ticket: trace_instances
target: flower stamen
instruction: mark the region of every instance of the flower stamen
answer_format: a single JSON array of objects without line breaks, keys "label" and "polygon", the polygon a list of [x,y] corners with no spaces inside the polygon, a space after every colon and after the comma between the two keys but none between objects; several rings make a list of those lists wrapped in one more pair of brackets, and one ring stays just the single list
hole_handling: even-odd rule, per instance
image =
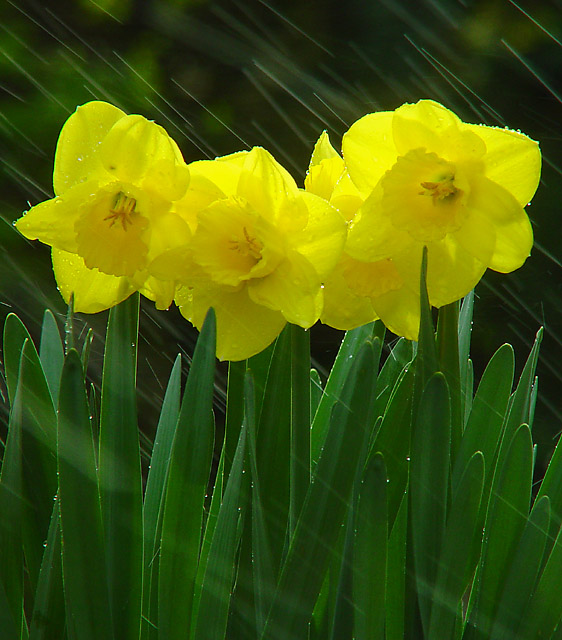
[{"label": "flower stamen", "polygon": [[245,226],[244,225],[243,230],[245,241],[235,240],[230,240],[231,249],[236,251],[243,256],[250,256],[257,261],[261,260],[262,257],[261,252],[264,245],[255,238],[250,236]]},{"label": "flower stamen", "polygon": [[434,206],[439,201],[455,195],[459,190],[454,184],[454,180],[455,176],[451,174],[438,181],[425,181],[420,183],[420,185],[424,190],[417,193],[419,195],[432,196]]},{"label": "flower stamen", "polygon": [[127,225],[132,225],[131,215],[135,213],[136,203],[136,199],[128,196],[124,192],[120,191],[116,196],[113,206],[109,214],[102,220],[111,220],[109,227],[112,228],[116,221],[120,220],[124,231],[127,231]]}]

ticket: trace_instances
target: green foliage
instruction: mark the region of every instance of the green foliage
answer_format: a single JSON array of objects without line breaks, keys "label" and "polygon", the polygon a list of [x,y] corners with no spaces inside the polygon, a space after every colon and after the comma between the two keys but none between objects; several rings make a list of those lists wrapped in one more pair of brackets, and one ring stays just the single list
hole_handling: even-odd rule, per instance
[{"label": "green foliage", "polygon": [[348,331],[326,384],[310,366],[308,334],[297,327],[287,327],[270,349],[249,361],[230,364],[225,441],[216,443],[213,414],[215,331],[214,314],[209,314],[199,338],[181,400],[180,357],[171,369],[143,491],[136,417],[136,346],[138,331],[138,300],[135,295],[111,312],[106,342],[99,418],[85,373],[91,334],[80,344],[67,340],[66,352],[53,314],[45,313],[39,355],[27,330],[15,315],[8,316],[4,330],[5,367],[10,406],[0,482],[0,637],[14,640],[161,639],[350,640],[446,639],[459,640],[558,638],[562,610],[562,451],[557,447],[535,499],[532,493],[534,455],[531,435],[540,331],[514,391],[514,351],[505,344],[493,355],[473,394],[469,348],[472,298],[441,310],[436,333],[426,307],[419,346],[400,339],[380,363],[383,333],[378,323]]}]

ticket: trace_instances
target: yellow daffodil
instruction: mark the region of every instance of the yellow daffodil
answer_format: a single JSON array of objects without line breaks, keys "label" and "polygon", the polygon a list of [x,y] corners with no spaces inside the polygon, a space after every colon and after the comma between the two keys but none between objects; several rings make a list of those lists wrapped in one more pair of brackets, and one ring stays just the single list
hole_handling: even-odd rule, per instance
[{"label": "yellow daffodil", "polygon": [[346,221],[326,200],[297,188],[295,181],[264,149],[257,147],[248,152],[238,153],[211,161],[201,161],[190,164],[191,182],[184,198],[176,204],[176,210],[190,226],[193,235],[190,242],[157,258],[149,269],[156,278],[176,278],[180,285],[175,300],[184,316],[199,328],[209,307],[214,306],[217,319],[217,356],[222,359],[235,360],[244,359],[262,350],[273,341],[287,321],[307,328],[316,322],[322,310],[322,283],[337,262],[346,237]]},{"label": "yellow daffodil", "polygon": [[[337,265],[324,282],[324,308],[320,318],[322,322],[338,329],[350,329],[380,318],[391,331],[414,339],[417,335],[419,322],[419,286],[413,290],[405,284],[389,258],[373,261],[362,261],[350,256],[345,249]],[[328,135],[325,131],[316,143],[305,182],[305,189],[326,199],[343,214],[350,224],[364,201],[358,189],[351,181],[342,158],[330,143]]]},{"label": "yellow daffodil", "polygon": [[524,208],[536,191],[540,176],[541,157],[538,144],[523,134],[505,129],[463,123],[455,114],[436,102],[424,99],[415,104],[406,104],[394,111],[370,114],[355,122],[343,138],[343,156],[351,179],[364,200],[350,229],[346,250],[351,257],[370,264],[389,258],[400,277],[412,291],[418,286],[423,245],[428,247],[428,289],[430,302],[438,307],[454,301],[467,294],[478,282],[487,268],[502,272],[510,272],[520,267],[529,255],[533,239],[531,226]]},{"label": "yellow daffodil", "polygon": [[16,222],[17,229],[28,238],[37,239],[52,246],[53,267],[60,291],[67,302],[73,294],[75,310],[92,313],[113,306],[137,290],[154,300],[159,308],[167,308],[173,299],[175,289],[173,281],[158,281],[149,275],[147,268],[152,259],[169,248],[187,242],[191,236],[189,225],[173,211],[173,203],[184,195],[189,183],[189,171],[176,144],[161,127],[139,115],[128,115],[108,103],[94,101],[79,107],[63,126],[56,149],[53,182],[55,198],[36,205]]}]

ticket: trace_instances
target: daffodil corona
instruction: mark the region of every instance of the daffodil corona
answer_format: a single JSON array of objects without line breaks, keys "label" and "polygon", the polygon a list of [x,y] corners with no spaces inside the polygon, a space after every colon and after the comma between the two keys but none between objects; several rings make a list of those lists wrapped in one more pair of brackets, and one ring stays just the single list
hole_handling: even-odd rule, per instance
[{"label": "daffodil corona", "polygon": [[73,296],[76,311],[95,312],[113,306],[137,289],[154,300],[159,308],[167,308],[174,298],[174,282],[158,281],[148,275],[148,263],[158,254],[174,245],[185,243],[190,236],[189,226],[173,211],[173,203],[185,194],[189,181],[189,171],[176,144],[161,127],[139,115],[128,115],[110,104],[94,101],[81,106],[69,117],[61,132],[56,149],[53,184],[56,197],[33,207],[16,224],[19,231],[29,239],[38,239],[51,246],[54,271],[61,292],[67,301]]},{"label": "daffodil corona", "polygon": [[478,282],[487,268],[502,272],[510,272],[520,267],[529,255],[533,240],[532,229],[524,208],[536,191],[540,177],[541,157],[538,144],[523,134],[510,130],[463,123],[455,114],[436,102],[423,100],[415,104],[406,104],[394,111],[369,114],[354,123],[343,138],[343,157],[350,177],[363,199],[350,229],[346,251],[353,259],[366,263],[389,259],[403,283],[413,291],[418,287],[423,246],[428,246],[428,290],[430,302],[438,307],[452,302],[467,294]]}]

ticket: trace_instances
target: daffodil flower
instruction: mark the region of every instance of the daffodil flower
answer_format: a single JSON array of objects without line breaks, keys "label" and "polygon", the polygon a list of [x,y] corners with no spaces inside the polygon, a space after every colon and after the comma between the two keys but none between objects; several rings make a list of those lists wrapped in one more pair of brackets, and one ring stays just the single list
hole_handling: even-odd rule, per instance
[{"label": "daffodil flower", "polygon": [[536,191],[540,176],[541,157],[538,144],[523,134],[510,130],[463,123],[455,114],[436,102],[424,99],[415,104],[405,104],[395,111],[369,114],[355,122],[343,137],[343,155],[349,175],[364,200],[350,229],[346,250],[351,257],[369,264],[389,258],[401,279],[411,290],[418,286],[423,245],[428,247],[428,290],[430,302],[437,307],[450,303],[466,295],[478,282],[487,268],[502,272],[510,272],[520,267],[529,255],[533,240],[532,229],[524,208]]},{"label": "daffodil flower", "polygon": [[168,251],[153,262],[149,270],[157,278],[167,279],[175,277],[180,284],[175,300],[184,316],[200,328],[210,305],[214,307],[217,319],[217,356],[221,359],[240,360],[259,352],[272,342],[287,322],[309,327],[317,321],[323,306],[322,284],[337,262],[347,235],[344,217],[324,199],[300,189],[284,168],[264,149],[257,147],[248,152],[241,152],[211,161],[190,163],[191,184],[184,198],[176,203],[176,210],[190,226],[193,238],[185,246]]},{"label": "daffodil flower", "polygon": [[[320,321],[335,328],[347,330],[367,323],[379,317],[392,332],[411,338],[416,338],[419,324],[419,287],[411,288],[405,284],[390,258],[373,261],[361,261],[351,256],[344,248],[338,263],[324,283],[324,306]],[[328,134],[324,132],[316,143],[305,182],[305,189],[326,199],[343,214],[348,222],[352,223],[364,200],[359,191],[350,178],[343,159],[331,145]]]},{"label": "daffodil flower", "polygon": [[73,294],[75,310],[91,313],[113,306],[137,290],[154,300],[159,308],[167,308],[173,299],[175,288],[173,281],[158,281],[149,275],[147,268],[152,259],[169,248],[187,242],[191,235],[189,225],[173,211],[173,203],[184,195],[189,183],[189,171],[176,144],[161,127],[139,115],[128,115],[108,103],[95,101],[79,107],[63,126],[56,149],[53,182],[55,197],[31,208],[15,225],[26,238],[37,239],[51,246],[54,272],[61,293],[67,302]]}]

